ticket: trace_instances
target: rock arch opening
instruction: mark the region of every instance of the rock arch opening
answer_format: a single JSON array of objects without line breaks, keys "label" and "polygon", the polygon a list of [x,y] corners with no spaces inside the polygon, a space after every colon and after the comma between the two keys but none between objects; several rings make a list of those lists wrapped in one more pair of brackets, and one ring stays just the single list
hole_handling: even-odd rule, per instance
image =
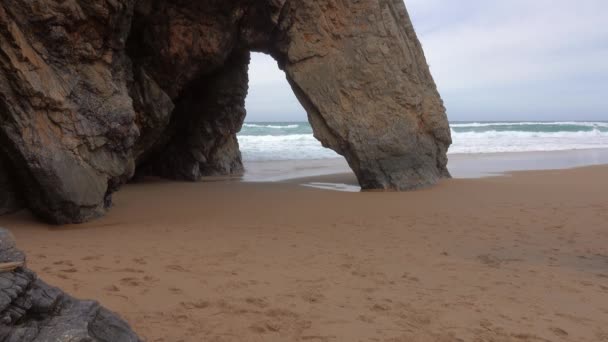
[{"label": "rock arch opening", "polygon": [[[334,158],[341,157],[332,150],[324,147],[320,142],[314,138],[312,128],[309,123],[306,111],[299,102],[289,84],[283,71],[279,69],[275,60],[269,55],[262,53],[252,53],[249,68],[249,88],[246,100],[247,115],[243,127],[237,136],[242,154],[244,164],[250,171],[261,162],[303,160]],[[255,179],[251,172],[246,179]],[[290,176],[287,168],[285,176]]]}]

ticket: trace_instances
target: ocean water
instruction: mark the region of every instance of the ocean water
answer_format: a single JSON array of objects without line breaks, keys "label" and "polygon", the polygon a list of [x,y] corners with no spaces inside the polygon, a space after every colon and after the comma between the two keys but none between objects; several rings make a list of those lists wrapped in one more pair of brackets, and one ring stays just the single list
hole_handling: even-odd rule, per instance
[{"label": "ocean water", "polygon": [[[481,153],[559,151],[583,149],[608,148],[608,122],[452,122],[451,126],[453,143],[448,153],[453,154],[468,154]],[[238,137],[244,161],[253,161],[323,159],[339,157],[334,151],[324,148],[313,136],[312,129],[308,122],[258,122],[254,123],[245,123]]]}]

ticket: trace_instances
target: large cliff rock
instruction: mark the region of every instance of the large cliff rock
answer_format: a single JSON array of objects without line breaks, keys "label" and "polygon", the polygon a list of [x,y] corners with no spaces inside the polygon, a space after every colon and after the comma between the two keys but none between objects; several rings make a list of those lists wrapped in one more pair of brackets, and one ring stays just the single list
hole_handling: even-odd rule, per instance
[{"label": "large cliff rock", "polygon": [[326,146],[344,155],[364,189],[388,189],[407,190],[435,184],[441,177],[448,177],[446,152],[451,142],[450,129],[442,102],[402,0],[371,0],[367,1],[292,1],[287,4],[285,19],[281,24],[286,36],[282,51],[285,55],[284,69],[295,93],[306,109],[316,137]]},{"label": "large cliff rock", "polygon": [[132,1],[39,1],[4,0],[0,2],[0,139],[2,151],[16,170],[27,205],[42,218],[58,223],[83,221],[102,215],[110,202],[110,194],[120,184],[128,180],[135,167],[131,149],[139,136],[132,101],[127,88],[132,68],[125,52],[125,43],[129,33],[132,16]]},{"label": "large cliff rock", "polygon": [[127,323],[111,312],[100,306],[97,302],[77,300],[38,279],[34,273],[21,265],[25,262],[25,255],[15,247],[14,239],[8,231],[0,228],[0,341],[13,342],[55,341],[92,342],[140,342],[139,338],[130,328]]},{"label": "large cliff rock", "polygon": [[[240,174],[243,170],[236,134],[244,121],[249,51],[261,51],[274,56],[308,114],[316,136],[324,145],[345,156],[364,189],[408,190],[430,185],[448,176],[446,152],[452,140],[444,108],[402,0],[367,0],[346,2],[334,0],[175,0],[40,0],[36,1],[2,0],[0,8],[0,190],[18,185],[18,196],[26,206],[42,218],[55,223],[82,222],[103,214],[111,204],[111,194],[136,173],[196,181],[202,175]],[[19,203],[14,191],[0,195],[0,203]]]}]

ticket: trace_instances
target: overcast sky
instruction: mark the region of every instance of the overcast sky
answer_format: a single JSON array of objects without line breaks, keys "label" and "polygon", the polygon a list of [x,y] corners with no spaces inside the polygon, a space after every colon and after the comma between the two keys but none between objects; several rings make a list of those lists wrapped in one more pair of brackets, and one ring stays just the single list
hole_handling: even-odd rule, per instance
[{"label": "overcast sky", "polygon": [[[406,5],[422,43],[431,69],[447,107],[449,120],[608,120],[608,0],[405,0]],[[294,96],[284,76],[271,58],[260,54],[254,54],[250,70],[250,92],[247,99],[248,121],[305,121],[306,114]]]}]

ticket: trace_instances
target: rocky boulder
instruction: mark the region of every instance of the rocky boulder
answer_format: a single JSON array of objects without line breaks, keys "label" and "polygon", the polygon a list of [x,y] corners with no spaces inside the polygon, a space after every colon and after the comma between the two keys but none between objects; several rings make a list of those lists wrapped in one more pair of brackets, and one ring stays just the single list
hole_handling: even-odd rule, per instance
[{"label": "rocky boulder", "polygon": [[25,257],[22,252],[17,249],[13,238],[7,230],[0,228],[0,341],[13,342],[56,341],[87,342],[137,342],[141,341],[125,322],[115,314],[100,306],[97,302],[78,300],[51,286],[36,277],[35,273],[25,267]]},{"label": "rocky boulder", "polygon": [[333,0],[174,0],[43,0],[33,1],[7,0],[0,2],[0,192],[1,212],[25,206],[44,219],[56,223],[82,222],[103,215],[111,204],[111,194],[137,173],[193,181],[204,175],[237,175],[244,172],[236,136],[245,118],[245,99],[248,87],[247,71],[250,51],[264,52],[274,56],[306,111],[317,139],[346,158],[364,189],[407,190],[435,184],[441,177],[448,177],[446,152],[452,140],[444,107],[402,0],[365,0],[347,3]]}]

